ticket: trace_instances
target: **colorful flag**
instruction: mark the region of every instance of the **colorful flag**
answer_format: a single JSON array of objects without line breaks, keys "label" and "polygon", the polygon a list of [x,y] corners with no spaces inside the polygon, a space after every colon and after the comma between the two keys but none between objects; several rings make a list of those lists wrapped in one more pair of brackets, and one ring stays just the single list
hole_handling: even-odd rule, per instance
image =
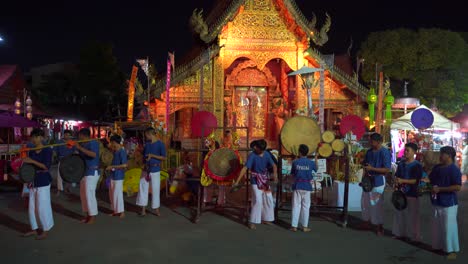
[{"label": "colorful flag", "polygon": [[140,66],[147,76],[148,76],[149,66],[149,64],[148,59],[138,59],[136,60],[137,62]]},{"label": "colorful flag", "polygon": [[172,52],[168,52],[168,56],[172,67],[172,70],[175,71],[175,57],[174,52],[170,53]]}]

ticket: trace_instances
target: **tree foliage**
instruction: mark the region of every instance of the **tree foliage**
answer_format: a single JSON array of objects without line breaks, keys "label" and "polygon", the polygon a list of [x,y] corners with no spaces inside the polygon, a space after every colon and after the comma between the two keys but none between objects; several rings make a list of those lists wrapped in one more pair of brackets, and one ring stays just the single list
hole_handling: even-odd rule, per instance
[{"label": "tree foliage", "polygon": [[362,75],[364,81],[369,82],[375,78],[375,63],[381,64],[385,75],[391,78],[393,90],[397,91],[396,95],[400,94],[403,81],[409,81],[410,96],[420,98],[422,103],[430,105],[436,98],[437,106],[445,114],[450,115],[460,111],[463,105],[468,103],[468,44],[459,33],[438,29],[420,29],[416,31],[405,29],[391,30],[371,33],[362,44],[358,56],[365,59]]}]

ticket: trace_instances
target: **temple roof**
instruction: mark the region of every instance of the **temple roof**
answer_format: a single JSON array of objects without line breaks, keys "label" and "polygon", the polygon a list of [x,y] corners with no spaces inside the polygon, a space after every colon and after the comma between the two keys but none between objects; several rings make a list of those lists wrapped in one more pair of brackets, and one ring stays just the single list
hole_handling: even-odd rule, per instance
[{"label": "temple roof", "polygon": [[[177,67],[171,78],[171,86],[175,85],[192,74],[199,70],[201,66],[209,62],[210,59],[217,55],[220,49],[215,41],[226,24],[234,19],[241,7],[248,0],[219,0],[215,2],[213,7],[203,21],[198,21],[207,25],[208,31],[199,35],[200,37],[210,48],[203,50],[198,47],[191,52],[190,60]],[[331,22],[327,20],[324,27],[320,31],[315,28],[315,18],[310,21],[306,18],[294,0],[273,0],[277,8],[281,8],[285,9],[288,15],[292,16],[293,20],[296,25],[295,33],[305,34],[311,41],[311,46],[308,51],[311,57],[319,63],[327,65],[325,57],[313,46],[322,46],[328,39],[327,33]],[[366,98],[368,89],[356,81],[350,74],[352,74],[352,66],[350,71],[349,67],[343,69],[335,64],[326,67],[335,79],[346,86],[354,93],[358,95],[362,98]],[[161,78],[156,84],[156,88],[152,95],[158,98],[165,89],[165,78]],[[338,64],[348,64],[343,61]],[[195,55],[196,51],[199,51],[198,56]]]}]

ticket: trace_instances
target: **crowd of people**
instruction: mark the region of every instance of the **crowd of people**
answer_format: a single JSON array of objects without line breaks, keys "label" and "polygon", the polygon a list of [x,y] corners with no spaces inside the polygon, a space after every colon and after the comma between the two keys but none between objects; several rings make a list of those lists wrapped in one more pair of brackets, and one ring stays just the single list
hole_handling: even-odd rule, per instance
[{"label": "crowd of people", "polygon": [[[396,182],[406,195],[407,207],[401,211],[394,210],[392,233],[396,239],[408,239],[415,243],[421,243],[418,186],[420,180],[431,184],[432,220],[432,247],[445,253],[450,259],[454,259],[459,251],[457,216],[458,201],[457,193],[461,188],[461,171],[454,163],[456,152],[452,147],[441,147],[440,152],[440,164],[433,168],[428,178],[422,178],[423,170],[421,164],[414,157],[419,148],[413,142],[405,145],[404,160],[399,163],[396,173]],[[40,149],[30,151],[28,156],[22,162],[32,164],[37,168],[34,180],[29,186],[29,219],[32,230],[24,234],[25,237],[34,236],[38,239],[45,239],[54,224],[50,197],[51,175],[49,171],[51,165],[53,150],[57,153],[59,160],[73,153],[79,153],[84,159],[86,166],[86,173],[80,183],[80,195],[83,214],[82,223],[93,224],[98,214],[96,195],[96,189],[99,178],[99,143],[90,139],[90,130],[85,128],[78,132],[80,143],[71,141],[71,131],[64,131],[64,141],[68,146],[60,146],[53,149],[44,145],[44,132],[40,129],[34,129],[31,133],[31,144]],[[267,150],[266,140],[257,140],[251,143],[252,152],[248,156],[239,175],[234,181],[232,188],[237,189],[249,170],[252,191],[250,216],[248,227],[255,230],[257,224],[271,224],[274,220],[274,201],[269,180],[278,181],[276,163],[272,155]],[[372,189],[368,192],[363,192],[361,200],[363,228],[368,229],[374,226],[378,236],[384,235],[384,207],[385,175],[391,171],[390,151],[382,145],[382,135],[375,133],[370,136],[371,148],[367,151],[364,161],[364,177],[371,177]],[[140,181],[136,204],[141,207],[140,216],[145,216],[149,198],[149,189],[153,190],[151,197],[151,208],[155,216],[160,216],[160,180],[161,162],[166,159],[166,149],[156,130],[150,127],[145,130],[145,143],[143,153],[145,163]],[[292,163],[291,174],[294,178],[292,204],[291,226],[290,230],[296,232],[300,226],[301,231],[307,232],[311,230],[308,226],[311,205],[312,181],[318,164],[308,158],[309,147],[302,143],[298,148],[299,157]],[[106,168],[111,178],[109,192],[112,215],[124,218],[125,212],[122,187],[127,163],[127,154],[123,146],[122,136],[114,135],[110,137],[109,147],[114,153],[112,164]],[[57,178],[57,189],[61,191],[69,187],[63,184],[60,173]]]}]

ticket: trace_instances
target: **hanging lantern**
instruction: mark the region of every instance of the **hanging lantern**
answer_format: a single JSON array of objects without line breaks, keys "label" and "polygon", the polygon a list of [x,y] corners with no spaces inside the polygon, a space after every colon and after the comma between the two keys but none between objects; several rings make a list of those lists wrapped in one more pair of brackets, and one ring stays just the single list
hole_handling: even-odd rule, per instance
[{"label": "hanging lantern", "polygon": [[32,113],[30,113],[30,112],[26,114],[26,117],[31,120],[33,116]]},{"label": "hanging lantern", "polygon": [[27,106],[31,106],[32,105],[32,101],[29,95],[26,100],[26,104]]},{"label": "hanging lantern", "polygon": [[384,102],[386,106],[385,115],[385,119],[387,124],[391,124],[390,123],[392,119],[392,114],[391,110],[392,106],[393,105],[395,100],[392,94],[390,89],[388,89],[387,93],[384,99]]},{"label": "hanging lantern", "polygon": [[26,111],[27,113],[31,113],[32,111],[32,106],[28,105],[27,107],[26,105]]},{"label": "hanging lantern", "polygon": [[372,126],[374,123],[375,108],[375,104],[377,101],[377,96],[375,93],[375,92],[374,88],[371,88],[368,95],[367,100],[369,108],[369,126]]},{"label": "hanging lantern", "polygon": [[[17,113],[19,115],[21,112],[21,101],[18,99],[20,98],[16,98],[15,105],[15,113]],[[17,109],[19,112],[19,113],[16,111]]]},{"label": "hanging lantern", "polygon": [[20,115],[21,114],[21,110],[19,109],[15,109],[14,112],[15,114]]}]

